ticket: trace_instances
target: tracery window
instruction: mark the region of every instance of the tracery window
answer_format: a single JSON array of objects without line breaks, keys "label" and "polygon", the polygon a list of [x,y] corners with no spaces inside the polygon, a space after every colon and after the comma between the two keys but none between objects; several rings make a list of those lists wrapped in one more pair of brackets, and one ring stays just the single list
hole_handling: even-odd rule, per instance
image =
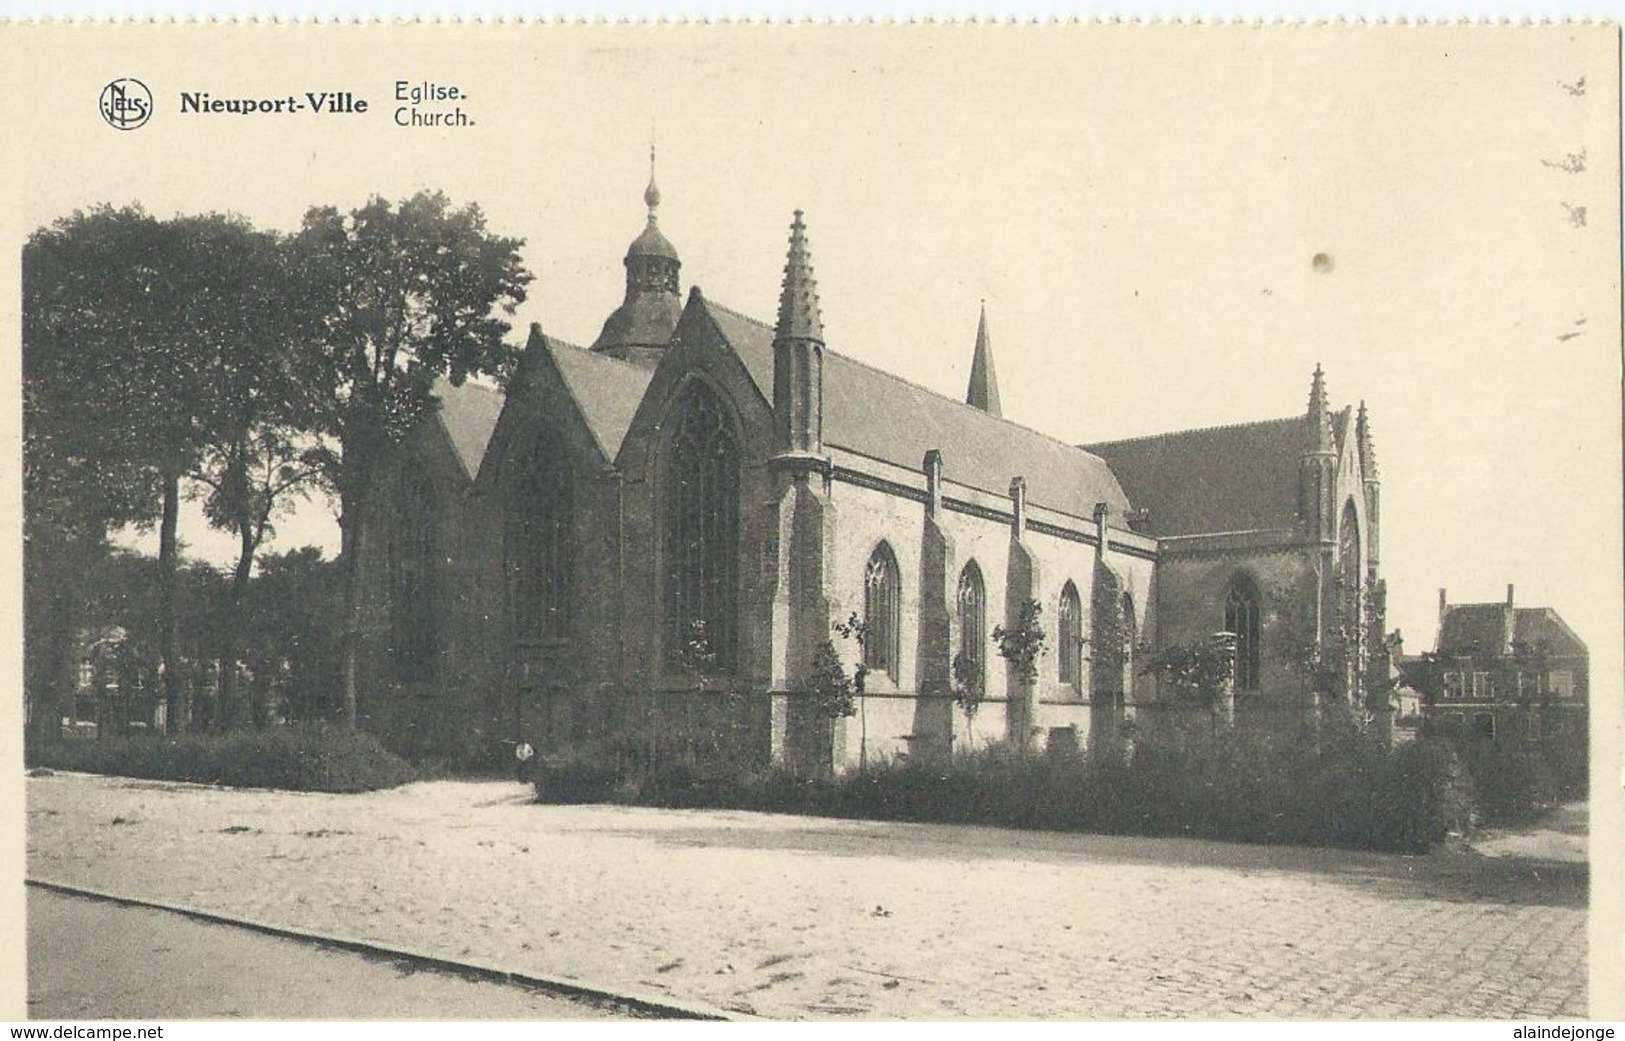
[{"label": "tracery window", "polygon": [[543,427],[532,441],[505,496],[504,557],[509,606],[515,635],[520,640],[563,637],[568,632],[570,617],[571,579],[571,555],[568,540],[573,493],[573,477],[561,438],[551,428]]},{"label": "tracery window", "polygon": [[958,669],[965,680],[976,685],[977,690],[985,690],[985,668],[987,637],[986,631],[985,588],[981,572],[977,564],[971,560],[962,571],[957,592],[957,607],[959,638],[958,655],[963,664]]},{"label": "tracery window", "polygon": [[439,654],[436,591],[438,542],[435,521],[435,500],[433,487],[425,474],[417,471],[404,477],[400,506],[386,543],[386,561],[389,578],[393,656],[398,679],[409,682],[431,678],[436,674]]},{"label": "tracery window", "polygon": [[1259,688],[1261,660],[1260,602],[1253,584],[1243,576],[1237,576],[1232,582],[1226,601],[1224,630],[1234,635],[1233,679],[1236,691],[1251,691]]},{"label": "tracery window", "polygon": [[693,383],[674,409],[670,439],[663,543],[665,620],[668,657],[702,672],[730,673],[735,668],[737,648],[739,461],[737,446],[717,397],[702,384]]},{"label": "tracery window", "polygon": [[1057,617],[1059,678],[1060,683],[1082,692],[1082,673],[1081,666],[1083,637],[1081,602],[1075,584],[1069,580],[1062,589]]},{"label": "tracery window", "polygon": [[900,592],[899,571],[895,556],[888,545],[883,542],[872,553],[865,570],[864,583],[865,609],[864,664],[872,671],[886,674],[895,683],[899,680]]}]

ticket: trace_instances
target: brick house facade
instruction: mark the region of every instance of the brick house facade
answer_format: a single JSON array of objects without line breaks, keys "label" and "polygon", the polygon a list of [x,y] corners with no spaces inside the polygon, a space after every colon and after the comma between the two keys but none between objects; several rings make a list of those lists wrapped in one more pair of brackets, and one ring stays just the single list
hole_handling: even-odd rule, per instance
[{"label": "brick house facade", "polygon": [[1445,733],[1469,734],[1484,739],[1519,736],[1535,739],[1572,737],[1576,748],[1582,751],[1588,731],[1589,654],[1585,644],[1551,607],[1515,607],[1513,586],[1508,586],[1505,602],[1450,604],[1445,589],[1439,591],[1440,620],[1433,660],[1410,662],[1411,671],[1421,674],[1427,667],[1437,671],[1436,682],[1421,681],[1436,690],[1424,709],[1430,723]]}]

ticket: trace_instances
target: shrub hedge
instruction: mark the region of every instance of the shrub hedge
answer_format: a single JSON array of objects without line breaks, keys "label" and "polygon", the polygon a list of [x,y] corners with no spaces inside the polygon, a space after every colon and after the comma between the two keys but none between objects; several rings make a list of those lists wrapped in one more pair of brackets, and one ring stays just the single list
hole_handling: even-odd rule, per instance
[{"label": "shrub hedge", "polygon": [[538,760],[536,783],[538,799],[545,802],[609,801],[644,805],[737,808],[858,818],[1148,835],[1176,835],[1266,843],[1288,843],[1409,852],[1423,852],[1470,824],[1470,784],[1459,758],[1443,742],[1417,741],[1393,749],[1351,727],[1330,726],[1311,742],[1232,730],[1177,748],[1141,741],[1131,755],[1028,754],[1000,744],[943,761],[893,760],[835,778],[806,778],[729,761],[652,762],[610,745],[585,746]]},{"label": "shrub hedge", "polygon": [[99,740],[74,739],[42,744],[29,748],[29,765],[151,779],[185,781],[243,787],[259,787],[328,792],[358,792],[394,787],[418,778],[411,764],[385,749],[371,734],[325,723],[304,723],[272,728],[215,734],[109,737]]}]

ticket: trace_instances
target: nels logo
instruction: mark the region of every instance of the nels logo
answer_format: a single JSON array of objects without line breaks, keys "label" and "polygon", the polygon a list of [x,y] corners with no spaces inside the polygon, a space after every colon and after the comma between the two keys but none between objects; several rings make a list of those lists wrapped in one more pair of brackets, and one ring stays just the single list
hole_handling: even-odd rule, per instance
[{"label": "nels logo", "polygon": [[99,100],[99,110],[103,119],[111,126],[122,131],[134,130],[147,122],[153,111],[152,95],[144,83],[134,78],[121,78],[108,83],[101,92]]}]

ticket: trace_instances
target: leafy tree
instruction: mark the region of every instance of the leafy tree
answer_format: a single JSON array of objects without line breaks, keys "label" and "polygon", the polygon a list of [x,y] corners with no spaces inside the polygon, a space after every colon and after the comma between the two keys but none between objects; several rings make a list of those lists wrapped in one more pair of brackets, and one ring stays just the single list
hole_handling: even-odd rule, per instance
[{"label": "leafy tree", "polygon": [[212,215],[175,220],[176,232],[194,263],[208,259],[187,281],[187,305],[202,336],[202,384],[198,404],[198,454],[190,474],[204,489],[204,515],[212,526],[235,534],[239,547],[220,621],[222,676],[218,722],[227,727],[238,717],[237,670],[243,623],[243,602],[257,553],[273,530],[272,519],[296,498],[303,498],[319,473],[320,454],[311,430],[317,420],[303,392],[302,378],[310,368],[311,324],[295,298],[291,251],[278,235],[257,231],[240,218]]},{"label": "leafy tree", "polygon": [[258,570],[247,589],[244,605],[246,639],[243,652],[255,678],[252,720],[261,726],[270,713],[272,688],[280,685],[284,698],[282,710],[289,721],[325,718],[332,709],[330,691],[337,672],[336,643],[332,626],[335,568],[316,547],[307,547],[261,557]]},{"label": "leafy tree", "polygon": [[357,713],[357,638],[360,606],[359,565],[365,542],[365,515],[376,471],[385,454],[433,407],[432,383],[443,374],[456,384],[477,373],[506,378],[518,352],[503,340],[510,326],[494,312],[512,313],[531,278],[517,254],[522,240],[491,235],[477,206],[454,209],[444,194],[426,191],[395,205],[377,196],[349,214],[329,206],[310,209],[295,242],[296,260],[303,275],[303,310],[317,321],[316,369],[305,383],[322,431],[337,443],[337,452],[326,457],[326,477],[339,499],[342,546],[340,559],[342,658],[341,680],[344,716],[353,726]]},{"label": "leafy tree", "polygon": [[852,680],[847,674],[839,654],[831,640],[826,639],[816,650],[808,679],[808,689],[814,701],[817,717],[832,720],[853,716],[857,710]]},{"label": "leafy tree", "polygon": [[34,740],[54,737],[62,698],[71,687],[71,651],[96,567],[106,559],[106,532],[124,525],[146,526],[163,516],[162,542],[172,572],[178,546],[174,537],[172,499],[166,499],[165,464],[172,464],[177,409],[161,407],[143,351],[156,344],[183,380],[190,366],[171,343],[174,296],[166,275],[169,247],[162,225],[138,208],[101,208],[68,216],[31,236],[22,253],[26,640]]},{"label": "leafy tree", "polygon": [[1146,673],[1156,675],[1176,698],[1199,704],[1211,710],[1216,710],[1233,675],[1234,666],[1233,649],[1221,641],[1209,639],[1186,642],[1166,647],[1148,658],[1143,668]]}]

